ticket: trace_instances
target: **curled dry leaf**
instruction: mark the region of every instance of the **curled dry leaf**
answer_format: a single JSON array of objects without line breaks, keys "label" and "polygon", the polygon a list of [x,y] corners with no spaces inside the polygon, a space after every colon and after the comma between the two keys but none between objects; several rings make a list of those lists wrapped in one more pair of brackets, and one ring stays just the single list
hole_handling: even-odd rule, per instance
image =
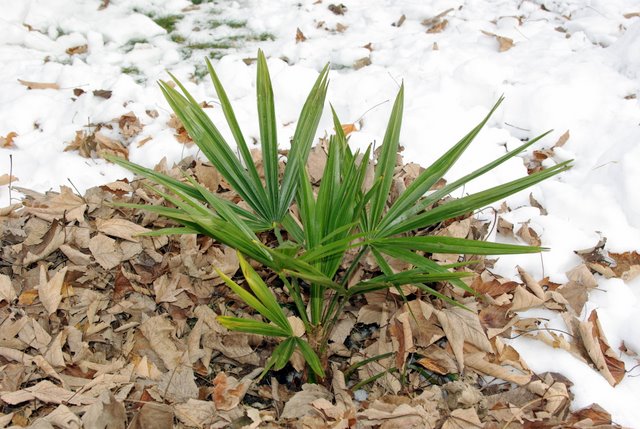
[{"label": "curled dry leaf", "polygon": [[249,379],[244,379],[239,381],[233,377],[228,376],[223,372],[219,372],[213,380],[213,384],[214,384],[212,397],[217,409],[227,411],[236,408],[244,397],[253,380]]},{"label": "curled dry leaf", "polygon": [[529,222],[525,222],[521,227],[516,234],[519,237],[526,243],[531,246],[541,246],[542,242],[538,234],[534,229],[529,226]]},{"label": "curled dry leaf", "polygon": [[623,361],[619,359],[617,354],[609,345],[599,322],[596,310],[592,310],[587,322],[580,322],[578,328],[580,336],[588,354],[598,370],[613,387],[621,382],[625,374],[625,366]]},{"label": "curled dry leaf", "polygon": [[506,366],[497,364],[490,362],[485,359],[486,355],[485,353],[469,353],[465,355],[467,367],[468,366],[481,373],[507,381],[519,385],[525,385],[531,381],[531,374],[524,374]]},{"label": "curled dry leaf", "polygon": [[341,126],[345,135],[346,136],[347,136],[352,133],[352,132],[357,131],[356,124],[352,123],[348,124],[342,124]]},{"label": "curled dry leaf", "polygon": [[8,404],[15,405],[20,403],[37,399],[43,402],[57,404],[66,403],[76,405],[90,404],[96,401],[95,399],[84,395],[76,393],[55,385],[48,380],[44,380],[28,388],[13,392],[0,394],[0,399]]},{"label": "curled dry leaf", "polygon": [[296,34],[295,39],[296,43],[298,43],[306,41],[307,39],[300,29],[301,28],[297,28],[296,30]]},{"label": "curled dry leaf", "polygon": [[68,48],[65,52],[69,55],[77,55],[82,54],[88,52],[88,46],[89,45],[85,44],[84,45],[80,45]]},{"label": "curled dry leaf", "polygon": [[54,220],[49,228],[40,241],[36,244],[28,246],[25,246],[24,252],[26,253],[22,262],[25,266],[41,260],[45,258],[57,250],[65,241],[64,227],[56,220]]},{"label": "curled dry leaf", "polygon": [[137,117],[133,112],[128,112],[120,117],[118,121],[119,128],[121,133],[125,138],[129,139],[134,137],[139,134],[142,130],[143,126]]},{"label": "curled dry leaf", "polygon": [[499,44],[499,52],[504,52],[510,49],[514,46],[514,43],[512,39],[505,37],[489,32],[483,30],[482,33],[488,36],[494,37],[498,42]]},{"label": "curled dry leaf", "polygon": [[444,19],[431,25],[426,31],[426,32],[430,34],[443,32],[447,26],[449,22],[447,19]]},{"label": "curled dry leaf", "polygon": [[15,147],[14,140],[18,135],[16,132],[10,132],[4,137],[0,136],[0,148],[13,148]]}]

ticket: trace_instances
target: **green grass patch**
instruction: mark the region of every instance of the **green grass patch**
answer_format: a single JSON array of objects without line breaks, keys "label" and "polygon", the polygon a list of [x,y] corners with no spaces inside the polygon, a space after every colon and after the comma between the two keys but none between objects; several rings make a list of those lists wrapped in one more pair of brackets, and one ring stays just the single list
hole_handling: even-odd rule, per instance
[{"label": "green grass patch", "polygon": [[140,69],[135,66],[125,66],[121,68],[121,72],[125,74],[130,74],[140,75],[141,73]]},{"label": "green grass patch", "polygon": [[191,50],[219,49],[228,49],[233,47],[233,44],[226,40],[221,40],[213,42],[191,43],[185,46],[187,48]]},{"label": "green grass patch", "polygon": [[182,15],[169,15],[161,17],[153,18],[154,22],[158,25],[163,28],[169,33],[174,31],[177,24],[183,17]]},{"label": "green grass patch", "polygon": [[246,27],[247,21],[235,20],[211,20],[213,21],[209,21],[209,28],[214,29],[219,27],[225,25],[233,29],[237,29]]},{"label": "green grass patch", "polygon": [[129,52],[133,50],[134,49],[136,44],[144,44],[150,42],[146,39],[142,38],[136,38],[129,40],[123,47],[124,52]]},{"label": "green grass patch", "polygon": [[179,44],[183,44],[186,40],[186,38],[180,34],[176,33],[172,33],[170,38],[171,38],[172,41]]}]

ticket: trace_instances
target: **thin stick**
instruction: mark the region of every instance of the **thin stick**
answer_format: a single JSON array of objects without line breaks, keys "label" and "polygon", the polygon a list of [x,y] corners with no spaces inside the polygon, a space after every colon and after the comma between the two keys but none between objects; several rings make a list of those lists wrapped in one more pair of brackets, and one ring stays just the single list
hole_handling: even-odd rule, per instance
[{"label": "thin stick", "polygon": [[8,190],[9,194],[9,207],[12,203],[12,189],[13,169],[13,161],[12,154],[9,154],[10,162],[9,184]]}]

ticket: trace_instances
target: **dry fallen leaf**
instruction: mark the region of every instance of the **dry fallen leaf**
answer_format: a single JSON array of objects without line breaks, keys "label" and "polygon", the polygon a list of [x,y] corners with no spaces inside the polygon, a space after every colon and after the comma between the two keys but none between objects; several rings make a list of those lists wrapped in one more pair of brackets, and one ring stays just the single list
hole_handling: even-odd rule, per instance
[{"label": "dry fallen leaf", "polygon": [[128,112],[120,117],[118,121],[119,128],[121,133],[125,138],[129,139],[139,134],[142,130],[143,126],[137,117],[133,112]]},{"label": "dry fallen leaf", "polygon": [[117,400],[110,391],[105,390],[100,395],[99,399],[94,403],[88,407],[82,417],[82,422],[85,428],[108,429],[125,429],[126,419],[126,411],[123,403]]},{"label": "dry fallen leaf", "polygon": [[534,229],[529,226],[529,222],[525,222],[517,232],[516,235],[526,242],[529,246],[541,246],[541,240],[538,234]]},{"label": "dry fallen leaf", "polygon": [[499,52],[504,52],[510,49],[514,46],[514,43],[512,39],[506,37],[500,36],[496,34],[482,30],[482,33],[488,36],[494,37],[498,42],[499,44]]},{"label": "dry fallen leaf", "polygon": [[40,283],[38,287],[38,295],[41,302],[49,314],[50,315],[56,312],[62,300],[62,289],[65,276],[67,272],[67,266],[61,269],[48,281],[45,266],[40,264]]},{"label": "dry fallen leaf", "polygon": [[454,409],[444,422],[441,428],[444,429],[479,428],[485,427],[480,420],[474,408],[468,408],[464,409]]},{"label": "dry fallen leaf", "polygon": [[296,34],[295,39],[296,43],[298,43],[306,41],[307,39],[300,29],[301,28],[297,28],[296,30]]},{"label": "dry fallen leaf", "polygon": [[341,126],[345,135],[346,136],[347,136],[352,133],[352,132],[357,131],[356,126],[355,124],[351,123],[349,124],[341,124]]},{"label": "dry fallen leaf", "polygon": [[82,54],[88,52],[88,46],[89,45],[85,44],[84,45],[80,45],[72,47],[66,49],[66,53],[69,55],[75,55]]},{"label": "dry fallen leaf", "polygon": [[621,382],[625,374],[625,367],[624,362],[620,360],[615,352],[609,345],[605,337],[599,322],[596,310],[592,310],[587,322],[580,322],[578,327],[580,336],[588,354],[598,370],[611,385],[615,386]]},{"label": "dry fallen leaf", "polygon": [[10,277],[4,274],[0,274],[0,302],[4,301],[9,304],[15,299],[17,298],[16,292],[12,284]]},{"label": "dry fallen leaf", "polygon": [[397,27],[401,27],[404,23],[406,20],[406,15],[402,14],[400,18],[395,22],[392,25],[392,26]]},{"label": "dry fallen leaf", "polygon": [[217,417],[216,405],[210,401],[204,401],[191,398],[186,403],[175,405],[174,410],[176,416],[181,422],[190,427],[204,428],[209,427],[213,424]]},{"label": "dry fallen leaf", "polygon": [[97,262],[105,269],[112,269],[122,262],[123,258],[122,250],[116,241],[100,233],[93,237],[90,241],[89,249]]},{"label": "dry fallen leaf", "polygon": [[2,174],[4,175],[0,175],[0,186],[8,185],[13,183],[19,180],[17,177],[8,175],[9,174]]},{"label": "dry fallen leaf", "polygon": [[138,413],[134,417],[127,429],[146,429],[150,428],[159,429],[173,429],[173,418],[174,414],[172,408],[168,405],[150,402],[143,405]]},{"label": "dry fallen leaf", "polygon": [[447,27],[449,20],[445,19],[436,23],[435,23],[429,27],[426,31],[426,32],[430,34],[439,33],[443,31]]},{"label": "dry fallen leaf", "polygon": [[568,130],[560,136],[558,140],[554,145],[553,148],[565,146],[563,145],[569,140],[570,136],[570,131]]},{"label": "dry fallen leaf", "polygon": [[327,8],[332,12],[337,15],[345,15],[343,14],[347,11],[347,7],[343,4],[330,4]]},{"label": "dry fallen leaf", "polygon": [[357,60],[353,63],[353,66],[354,70],[358,70],[364,67],[368,66],[372,64],[370,57],[364,57]]},{"label": "dry fallen leaf", "polygon": [[16,132],[10,132],[4,137],[0,136],[0,148],[13,148],[15,147],[14,140],[18,135]]},{"label": "dry fallen leaf", "polygon": [[228,376],[223,372],[219,372],[213,380],[213,384],[214,384],[212,397],[217,409],[227,411],[237,407],[244,397],[248,389],[252,382],[250,379],[244,379],[239,381],[233,377]]},{"label": "dry fallen leaf", "polygon": [[139,234],[150,232],[150,230],[128,220],[124,219],[113,218],[111,219],[96,219],[96,230],[109,236],[133,242],[139,242],[140,240]]},{"label": "dry fallen leaf", "polygon": [[315,400],[322,399],[330,400],[332,396],[330,392],[323,386],[315,384],[304,384],[301,391],[294,394],[286,403],[282,412],[281,417],[283,419],[299,419],[307,414],[315,412],[315,410],[312,404]]},{"label": "dry fallen leaf", "polygon": [[92,91],[92,92],[94,96],[103,98],[108,99],[112,96],[112,92],[111,90],[107,90],[99,89],[101,90],[96,90]]},{"label": "dry fallen leaf", "polygon": [[66,403],[75,405],[90,404],[96,401],[94,398],[88,397],[82,394],[78,394],[63,388],[57,386],[48,380],[44,380],[33,386],[18,391],[0,394],[0,399],[8,404],[15,405],[20,403],[37,399],[43,402],[57,404]]},{"label": "dry fallen leaf", "polygon": [[60,89],[59,85],[56,83],[51,83],[35,82],[18,79],[19,83],[25,86],[29,89]]},{"label": "dry fallen leaf", "polygon": [[180,365],[173,369],[163,374],[158,384],[158,390],[162,392],[164,399],[172,403],[181,403],[198,396],[198,387],[195,382],[195,376],[192,366]]},{"label": "dry fallen leaf", "polygon": [[[493,349],[483,329],[476,312],[454,306],[453,308],[434,311],[442,327],[451,346],[457,361],[460,372],[464,370],[464,355],[463,348],[465,342],[469,343],[484,351],[491,353]],[[464,304],[473,310],[473,304],[469,303]]]}]

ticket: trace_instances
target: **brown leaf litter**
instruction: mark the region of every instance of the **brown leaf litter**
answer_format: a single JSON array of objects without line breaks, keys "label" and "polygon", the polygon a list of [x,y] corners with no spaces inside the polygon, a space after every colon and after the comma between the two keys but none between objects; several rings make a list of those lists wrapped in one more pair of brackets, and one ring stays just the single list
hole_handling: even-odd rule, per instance
[{"label": "brown leaf litter", "polygon": [[[139,234],[173,224],[152,213],[114,206],[114,201],[156,205],[169,204],[146,189],[144,179],[115,181],[77,196],[68,188],[42,194],[26,190],[22,206],[7,211],[0,219],[2,243],[0,273],[0,426],[146,428],[250,428],[263,427],[344,428],[577,427],[614,426],[608,413],[596,405],[571,412],[570,382],[557,374],[534,374],[507,340],[521,334],[564,350],[592,366],[613,386],[626,375],[617,344],[608,344],[594,310],[586,322],[578,319],[590,291],[597,286],[593,271],[628,279],[640,264],[636,253],[605,254],[604,244],[581,254],[586,263],[567,273],[568,282],[561,284],[535,278],[520,267],[520,280],[505,279],[490,273],[491,260],[476,257],[463,269],[476,274],[468,283],[480,295],[476,297],[445,284],[431,285],[466,306],[466,310],[422,294],[417,288],[405,287],[403,298],[397,291],[369,293],[346,307],[329,342],[331,375],[323,384],[309,384],[294,368],[301,366],[294,354],[291,365],[257,383],[256,379],[278,340],[225,330],[215,316],[231,311],[257,318],[223,284],[213,266],[234,277],[239,266],[235,252],[203,236],[144,237]],[[155,168],[183,181],[185,171],[225,199],[237,202],[237,197],[212,166],[188,159],[171,169],[163,162]],[[517,311],[537,307],[559,311],[567,322],[570,337],[545,329],[542,321],[519,318]],[[482,239],[488,227],[472,217],[461,217],[442,226],[435,234]],[[392,199],[420,173],[420,166],[405,163],[398,157]],[[309,174],[317,186],[327,154],[322,145],[313,148]],[[376,273],[375,261],[366,259],[356,275],[365,278]],[[445,264],[472,259],[466,255],[430,255]],[[274,289],[283,302],[290,299],[281,289]],[[126,117],[121,132],[136,123]],[[408,268],[390,259],[394,271]],[[354,395],[354,384],[368,380]],[[365,359],[389,353],[363,365]],[[617,265],[603,266],[608,257]],[[524,234],[517,234],[523,242],[531,240]],[[260,272],[268,282],[270,273]]]}]

